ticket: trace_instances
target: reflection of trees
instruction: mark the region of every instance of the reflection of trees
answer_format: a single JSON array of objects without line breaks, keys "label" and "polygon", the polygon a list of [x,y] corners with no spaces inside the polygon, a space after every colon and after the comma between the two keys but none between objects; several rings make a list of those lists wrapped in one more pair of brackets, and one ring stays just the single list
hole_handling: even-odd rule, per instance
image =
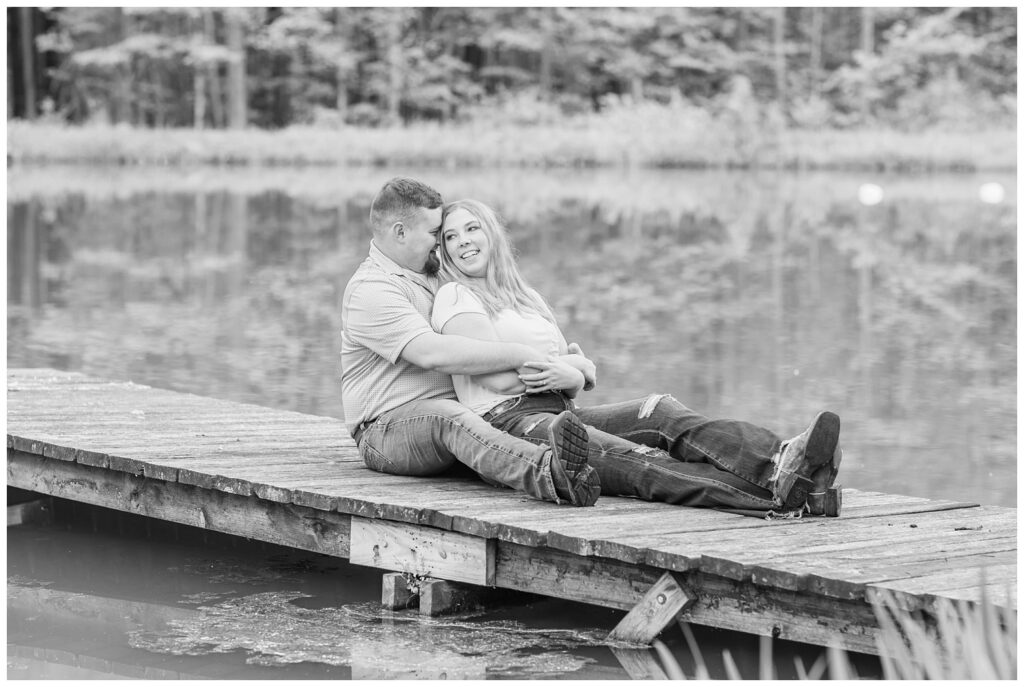
[{"label": "reflection of trees", "polygon": [[[753,419],[783,431],[798,431],[811,413],[821,407],[837,407],[848,419],[848,458],[887,481],[880,488],[957,496],[962,483],[950,484],[948,473],[930,468],[937,456],[955,455],[978,474],[964,478],[967,483],[987,479],[989,470],[1013,470],[1015,394],[1015,267],[1012,211],[1005,210],[979,224],[971,204],[902,203],[874,214],[784,197],[771,199],[757,209],[758,222],[745,251],[716,215],[663,218],[651,213],[625,232],[614,223],[596,226],[585,236],[543,241],[544,252],[533,250],[534,236],[522,237],[523,262],[536,286],[551,298],[569,334],[601,361],[602,385],[590,398],[602,401],[669,390],[691,405],[715,414]],[[533,226],[538,229],[584,223],[554,211]]]},{"label": "reflection of trees", "polygon": [[[485,196],[486,176],[480,181],[454,176],[450,196],[477,195],[496,203],[509,220],[526,275],[553,305],[567,334],[600,363],[601,380],[585,402],[601,402],[665,390],[709,414],[747,418],[786,433],[798,431],[820,406],[842,412],[851,485],[960,498],[959,490],[1013,475],[1016,351],[1014,208],[986,207],[938,187],[915,193],[894,185],[892,200],[873,208],[856,208],[842,198],[843,181],[716,175],[712,183],[674,175],[641,186],[596,183],[560,188],[539,174],[517,184],[512,177]],[[83,195],[12,202],[8,208],[8,365],[51,365],[211,395],[329,415],[341,415],[338,375],[340,299],[344,284],[366,253],[366,184],[355,184],[327,198],[266,189],[247,197],[218,190],[108,197]],[[980,500],[1012,499],[1013,480],[1006,479],[1002,494]],[[951,459],[970,468],[951,480]]]},{"label": "reflection of trees", "polygon": [[[344,282],[340,272],[357,262],[341,239],[337,213],[289,207],[291,201],[282,196],[253,200],[225,194],[197,194],[95,204],[78,219],[71,242],[71,255],[49,269],[67,289],[64,304],[45,304],[33,315],[18,315],[18,301],[30,305],[20,291],[9,290],[13,304],[8,320],[20,323],[18,333],[9,342],[9,363],[67,367],[204,394],[328,414],[340,414],[337,385],[338,301]],[[12,259],[9,279],[29,279],[40,272],[40,262]],[[29,237],[46,236],[45,227],[13,227],[8,244],[26,245]],[[34,203],[14,205],[14,216],[30,216]]]}]

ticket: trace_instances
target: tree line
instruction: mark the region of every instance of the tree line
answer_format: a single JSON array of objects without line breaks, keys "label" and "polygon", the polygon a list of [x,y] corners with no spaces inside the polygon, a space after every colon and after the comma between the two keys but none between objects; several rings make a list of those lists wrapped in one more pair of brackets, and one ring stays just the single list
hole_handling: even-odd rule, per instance
[{"label": "tree line", "polygon": [[907,128],[996,117],[1012,122],[1016,109],[1016,7],[573,8],[367,7],[303,8],[32,8],[8,8],[8,118],[48,118],[74,123],[93,122],[126,123],[135,127],[278,128],[297,124],[386,126],[426,120],[448,123],[510,114],[526,122],[598,112],[611,104],[670,103],[681,99],[700,106],[728,103],[771,108],[787,125],[842,128],[883,124]]}]

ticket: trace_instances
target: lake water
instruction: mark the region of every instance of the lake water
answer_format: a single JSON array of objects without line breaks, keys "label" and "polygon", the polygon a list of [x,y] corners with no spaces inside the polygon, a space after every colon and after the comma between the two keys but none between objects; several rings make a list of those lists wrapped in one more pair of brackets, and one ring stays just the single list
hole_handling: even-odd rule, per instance
[{"label": "lake water", "polygon": [[[366,253],[369,238],[365,220],[374,191],[392,174],[418,175],[450,198],[474,197],[493,204],[508,221],[526,278],[552,303],[563,329],[599,366],[599,385],[578,401],[595,404],[665,391],[708,415],[751,420],[787,436],[801,431],[819,409],[830,408],[842,416],[844,459],[839,481],[846,487],[1007,506],[1016,506],[1016,179],[1011,175],[886,176],[866,174],[790,174],[666,171],[374,169],[191,170],[21,167],[8,169],[8,367],[53,367],[204,395],[341,418],[338,364],[341,298],[345,283]],[[137,546],[152,547],[153,568],[138,568],[139,580],[217,553],[179,551],[154,534],[127,546],[118,536],[53,528],[9,533],[9,619],[13,603],[29,617],[63,601],[39,590],[106,597],[88,588],[97,555],[63,568],[60,584],[23,570],[12,593],[13,543],[31,557],[98,537],[115,557],[129,558]],[[300,635],[321,623],[381,622],[373,609],[380,574],[318,559],[313,565],[339,568],[361,597],[302,596],[308,581],[262,579],[242,601],[298,624]],[[606,648],[597,663],[573,664],[581,649],[569,647],[534,672],[576,678],[617,665]],[[226,602],[198,574],[171,585],[175,599],[128,597],[124,603],[189,605],[179,597],[199,594],[200,606]],[[353,663],[309,655],[289,664],[326,678],[337,665],[358,673]],[[144,651],[173,655],[183,644],[115,624],[110,632],[147,637]],[[571,614],[558,611],[510,612],[517,621],[537,620],[553,631]],[[249,662],[267,648],[255,640],[226,644]],[[436,643],[435,627],[414,622],[424,653]],[[865,183],[882,188],[880,204],[859,202]],[[290,615],[310,605],[334,610],[322,618]],[[246,559],[254,572],[264,569],[268,555],[261,549]],[[235,630],[229,623],[210,642],[221,651]],[[490,666],[495,677],[516,675],[500,659]],[[335,603],[368,605],[361,611],[338,611]]]},{"label": "lake water", "polygon": [[[625,613],[582,604],[526,596],[482,612],[433,619],[420,617],[417,610],[385,611],[379,606],[381,570],[349,565],[346,561],[58,500],[55,521],[48,525],[26,525],[8,528],[7,678],[12,679],[613,679],[629,679],[615,651],[602,641]],[[694,626],[694,635],[711,675],[727,676],[723,652],[728,651],[740,675],[755,679],[759,674],[759,637]],[[797,678],[797,662],[810,673],[823,668],[821,648],[777,640],[770,646],[777,673],[781,679]],[[695,674],[695,663],[680,627],[670,626],[660,637],[689,677]],[[859,676],[880,677],[880,663],[873,657],[855,655],[850,657]]]}]

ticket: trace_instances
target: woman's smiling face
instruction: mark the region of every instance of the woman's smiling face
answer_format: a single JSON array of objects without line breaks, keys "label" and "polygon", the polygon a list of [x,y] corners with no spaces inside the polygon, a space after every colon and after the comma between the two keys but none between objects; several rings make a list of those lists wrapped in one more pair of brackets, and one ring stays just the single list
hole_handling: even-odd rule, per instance
[{"label": "woman's smiling face", "polygon": [[453,263],[461,272],[471,277],[485,277],[490,256],[490,241],[479,220],[470,212],[463,208],[457,208],[445,217],[442,229],[442,239],[444,248]]}]

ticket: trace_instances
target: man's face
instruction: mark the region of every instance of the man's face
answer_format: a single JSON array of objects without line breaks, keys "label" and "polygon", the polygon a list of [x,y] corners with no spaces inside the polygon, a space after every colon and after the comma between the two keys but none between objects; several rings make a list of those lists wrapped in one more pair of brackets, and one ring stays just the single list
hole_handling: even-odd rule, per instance
[{"label": "man's face", "polygon": [[441,225],[442,209],[438,207],[433,209],[420,208],[406,219],[404,223],[407,237],[406,244],[411,269],[430,275],[436,274],[440,265],[436,252]]}]

